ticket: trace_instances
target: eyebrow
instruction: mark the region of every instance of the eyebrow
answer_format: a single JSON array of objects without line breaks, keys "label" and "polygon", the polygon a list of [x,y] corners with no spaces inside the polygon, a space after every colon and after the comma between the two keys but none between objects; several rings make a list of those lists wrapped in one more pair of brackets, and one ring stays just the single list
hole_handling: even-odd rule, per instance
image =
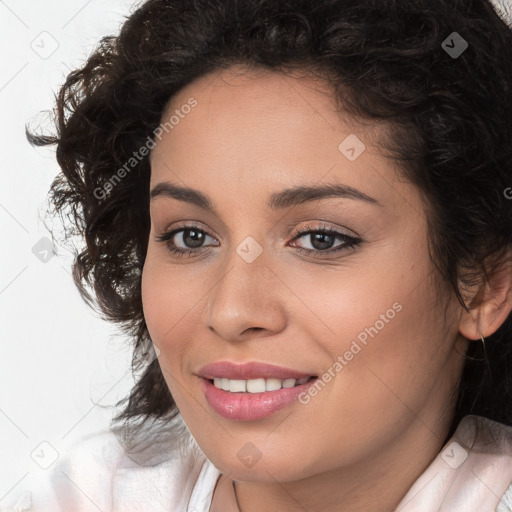
[{"label": "eyebrow", "polygon": [[[274,193],[270,197],[267,204],[270,209],[274,210],[288,208],[294,206],[303,204],[309,201],[335,197],[352,199],[364,201],[379,206],[383,206],[377,200],[371,197],[355,188],[341,184],[322,184],[324,185],[306,186],[298,186]],[[209,197],[196,189],[175,185],[168,182],[161,182],[152,189],[150,195],[151,200],[161,196],[172,198],[192,204],[209,211],[213,211],[213,204]]]}]

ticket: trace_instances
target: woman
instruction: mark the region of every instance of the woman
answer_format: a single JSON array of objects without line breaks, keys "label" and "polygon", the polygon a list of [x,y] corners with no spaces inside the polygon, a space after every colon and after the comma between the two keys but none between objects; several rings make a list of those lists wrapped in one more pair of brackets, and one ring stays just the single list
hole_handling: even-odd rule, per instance
[{"label": "woman", "polygon": [[[69,75],[57,100],[57,134],[53,137],[28,134],[33,145],[57,144],[57,158],[62,170],[51,189],[56,212],[66,211],[86,242],[74,265],[74,278],[84,298],[133,337],[137,383],[109,433],[87,440],[54,471],[55,502],[62,510],[283,511],[512,511],[512,143],[512,32],[488,0],[302,1],[148,0],[126,20],[118,37],[106,37],[83,67]],[[32,503],[42,509],[51,499],[42,497]]]}]

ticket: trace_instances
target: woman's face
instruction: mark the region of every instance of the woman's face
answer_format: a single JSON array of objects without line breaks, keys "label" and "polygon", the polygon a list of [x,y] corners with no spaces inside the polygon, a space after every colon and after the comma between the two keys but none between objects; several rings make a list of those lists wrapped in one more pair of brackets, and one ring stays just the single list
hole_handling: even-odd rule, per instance
[{"label": "woman's face", "polygon": [[[390,465],[405,442],[420,451],[443,442],[451,419],[451,396],[461,369],[462,338],[458,331],[459,306],[439,284],[428,254],[425,210],[416,187],[400,180],[394,162],[379,151],[378,140],[385,126],[362,127],[337,113],[325,87],[309,78],[298,79],[276,73],[250,72],[243,76],[230,70],[194,81],[173,98],[161,120],[168,123],[151,154],[151,190],[161,185],[150,201],[151,229],[142,280],[144,314],[151,338],[160,351],[159,362],[169,388],[188,427],[207,457],[222,471],[239,480],[292,481],[335,469],[362,468],[376,458]],[[255,362],[287,368],[291,373],[253,366],[254,373],[236,373],[231,367],[204,372],[205,365],[218,362],[245,363]],[[317,376],[299,388],[271,389],[294,375]],[[234,390],[219,390],[206,379],[217,376],[239,382],[215,381]],[[210,201],[202,205],[195,193],[180,190],[192,189]],[[176,234],[161,242],[156,237],[175,230]],[[238,392],[247,379],[252,392]],[[322,188],[317,194],[299,188]],[[172,249],[190,251],[178,255]]]}]

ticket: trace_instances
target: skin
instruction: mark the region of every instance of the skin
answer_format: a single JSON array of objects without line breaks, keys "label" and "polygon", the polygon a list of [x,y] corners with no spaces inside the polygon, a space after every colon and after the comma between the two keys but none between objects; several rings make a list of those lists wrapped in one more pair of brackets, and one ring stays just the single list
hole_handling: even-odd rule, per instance
[{"label": "skin", "polygon": [[[441,283],[428,256],[425,206],[417,189],[400,178],[394,161],[384,155],[378,144],[385,125],[360,125],[336,109],[325,85],[311,78],[232,68],[197,79],[173,97],[161,119],[166,119],[193,96],[198,104],[158,141],[151,154],[151,189],[163,181],[200,190],[212,200],[214,213],[175,198],[157,196],[150,202],[151,230],[142,279],[143,311],[153,343],[160,349],[159,361],[165,380],[188,427],[204,453],[224,475],[215,489],[211,511],[237,510],[233,489],[234,480],[241,511],[392,511],[444,445],[453,413],[452,400],[468,340],[491,334],[504,321],[509,304],[496,315],[494,307],[465,313],[451,291]],[[233,421],[217,416],[204,397],[197,372],[204,365],[218,360],[271,362],[317,376],[328,370],[364,329],[374,325],[397,302],[402,308],[306,406],[298,402],[259,421]],[[351,198],[324,198],[274,212],[265,205],[271,194],[292,186],[342,182],[378,200],[379,205]],[[323,256],[308,234],[295,237],[296,231],[306,226],[321,232],[323,225],[362,239],[361,245]],[[197,251],[192,257],[173,255],[156,236],[191,223],[208,235],[198,249],[183,230],[172,239],[178,247]],[[349,134],[356,134],[367,148],[355,161],[348,160],[337,147]],[[264,250],[251,264],[241,258],[235,249],[250,235]],[[247,443],[252,443],[262,455],[256,464],[247,468],[236,454]],[[336,237],[328,248],[343,246],[344,240]],[[317,249],[317,254],[301,254],[297,248]],[[498,298],[507,298],[508,284]]]}]

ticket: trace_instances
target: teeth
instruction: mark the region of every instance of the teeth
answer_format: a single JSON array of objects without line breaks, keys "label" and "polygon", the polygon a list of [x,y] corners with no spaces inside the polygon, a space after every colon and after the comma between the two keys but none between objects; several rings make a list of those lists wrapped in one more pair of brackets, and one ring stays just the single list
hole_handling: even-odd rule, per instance
[{"label": "teeth", "polygon": [[229,380],[229,391],[234,392],[246,392],[246,381],[244,380]]},{"label": "teeth", "polygon": [[261,378],[257,379],[253,379],[245,381],[241,381],[246,383],[246,391],[252,393],[258,393],[265,392],[266,390],[266,384],[265,379]]},{"label": "teeth", "polygon": [[268,391],[272,391],[281,389],[281,385],[282,381],[280,379],[274,378],[270,378],[266,379],[266,390]]},{"label": "teeth", "polygon": [[290,388],[295,386],[296,380],[297,379],[284,379],[282,383],[283,388]]},{"label": "teeth", "polygon": [[290,378],[286,379],[268,378],[266,379],[260,378],[245,380],[232,380],[225,378],[214,378],[213,380],[214,386],[225,391],[238,392],[261,393],[267,391],[275,391],[284,388],[289,388],[306,383],[311,377],[304,377],[298,380]]}]

